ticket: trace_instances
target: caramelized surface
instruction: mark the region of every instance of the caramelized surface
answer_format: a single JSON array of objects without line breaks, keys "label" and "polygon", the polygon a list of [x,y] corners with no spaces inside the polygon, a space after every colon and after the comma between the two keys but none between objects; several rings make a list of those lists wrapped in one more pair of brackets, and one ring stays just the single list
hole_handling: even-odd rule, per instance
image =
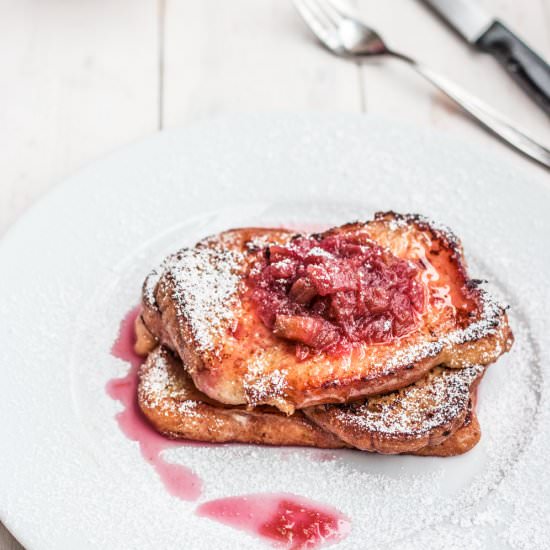
[{"label": "caramelized surface", "polygon": [[[300,411],[288,416],[271,407],[257,407],[253,411],[241,406],[230,406],[218,403],[196,389],[191,379],[178,359],[165,348],[159,347],[151,352],[147,360],[139,370],[138,402],[145,416],[158,431],[170,437],[216,443],[233,442],[281,445],[311,446],[321,448],[343,448],[351,445],[307,419]],[[473,412],[468,412],[456,425],[453,430],[438,440],[438,444],[420,448],[415,442],[405,439],[400,443],[394,441],[394,452],[409,453],[427,456],[450,456],[463,453],[471,449],[479,439],[479,426]]]},{"label": "caramelized surface", "polygon": [[415,451],[427,446],[433,446],[442,443],[463,424],[472,408],[472,396],[486,368],[478,365],[460,369],[449,369],[438,365],[420,380],[409,386],[382,396],[375,396],[354,403],[341,405],[322,405],[303,409],[304,414],[322,428],[338,437],[350,445],[363,450],[389,454]]},{"label": "caramelized surface", "polygon": [[416,329],[400,339],[378,344],[357,343],[349,352],[336,356],[324,353],[315,353],[302,360],[296,356],[295,344],[274,334],[258,317],[246,283],[250,267],[268,243],[286,244],[293,236],[285,230],[251,228],[232,230],[204,240],[192,249],[185,249],[170,258],[145,281],[143,299],[143,321],[149,332],[181,356],[196,386],[214,400],[228,404],[272,405],[289,414],[296,409],[324,403],[342,403],[404,387],[421,378],[434,366],[443,363],[454,369],[470,364],[486,365],[493,362],[511,346],[512,338],[505,312],[467,277],[460,243],[452,234],[432,227],[428,222],[417,217],[390,213],[378,215],[372,222],[351,224],[330,230],[325,235],[340,233],[373,240],[396,256],[415,263],[426,286],[427,305]]}]

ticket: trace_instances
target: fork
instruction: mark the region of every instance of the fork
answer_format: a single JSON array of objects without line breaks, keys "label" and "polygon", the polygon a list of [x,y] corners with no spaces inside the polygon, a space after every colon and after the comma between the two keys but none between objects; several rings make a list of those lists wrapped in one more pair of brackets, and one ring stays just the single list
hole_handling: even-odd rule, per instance
[{"label": "fork", "polygon": [[486,104],[448,79],[438,74],[412,58],[389,48],[378,33],[357,18],[345,12],[329,0],[294,0],[295,6],[307,25],[326,48],[336,55],[351,58],[358,58],[387,55],[402,60],[449,97],[484,128],[515,149],[550,169],[550,151],[518,129],[504,117]]}]

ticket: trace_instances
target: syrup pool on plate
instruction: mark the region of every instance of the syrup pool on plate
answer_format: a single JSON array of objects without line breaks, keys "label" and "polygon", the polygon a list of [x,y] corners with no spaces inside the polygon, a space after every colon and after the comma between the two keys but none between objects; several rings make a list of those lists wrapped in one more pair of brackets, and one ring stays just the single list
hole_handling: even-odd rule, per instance
[{"label": "syrup pool on plate", "polygon": [[182,446],[187,442],[171,440],[156,432],[145,420],[139,408],[137,401],[137,388],[138,382],[137,373],[143,359],[134,352],[134,323],[139,311],[139,306],[130,311],[121,322],[119,334],[111,350],[112,355],[130,364],[130,369],[125,377],[110,380],[106,387],[108,395],[123,404],[124,409],[115,416],[123,433],[130,439],[139,443],[141,453],[144,459],[153,466],[168,492],[172,495],[183,500],[195,500],[200,496],[202,485],[201,479],[185,466],[168,462],[162,457],[162,452],[169,448]]},{"label": "syrup pool on plate", "polygon": [[[291,494],[257,494],[255,495],[235,496],[203,503],[197,509],[196,514],[256,535],[270,541],[279,547],[290,549],[316,548],[324,543],[337,542],[349,534],[350,524],[347,518],[337,510]],[[119,334],[111,350],[112,355],[129,363],[131,367],[125,377],[110,380],[106,388],[108,395],[123,404],[124,409],[115,416],[123,433],[130,439],[139,443],[141,454],[155,469],[168,492],[172,495],[184,500],[196,500],[201,494],[202,482],[192,471],[184,466],[167,462],[163,459],[162,452],[168,448],[181,446],[190,443],[165,438],[150,427],[140,411],[137,401],[138,370],[143,359],[134,352],[134,322],[140,310],[137,306],[127,314],[121,323]]]},{"label": "syrup pool on plate", "polygon": [[243,496],[237,496],[205,502],[197,508],[197,515],[215,520],[227,525],[256,535],[270,541],[280,548],[295,549],[315,548],[325,543],[336,542],[346,537],[350,530],[350,522],[344,515],[334,509],[291,494],[254,494]]}]

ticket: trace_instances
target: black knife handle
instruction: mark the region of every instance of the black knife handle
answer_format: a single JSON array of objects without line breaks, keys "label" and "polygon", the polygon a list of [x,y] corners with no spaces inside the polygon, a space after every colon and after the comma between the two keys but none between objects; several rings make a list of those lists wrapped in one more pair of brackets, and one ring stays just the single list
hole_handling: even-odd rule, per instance
[{"label": "black knife handle", "polygon": [[550,117],[550,66],[518,37],[499,21],[495,21],[477,42],[479,47],[495,56],[498,60],[516,81]]}]

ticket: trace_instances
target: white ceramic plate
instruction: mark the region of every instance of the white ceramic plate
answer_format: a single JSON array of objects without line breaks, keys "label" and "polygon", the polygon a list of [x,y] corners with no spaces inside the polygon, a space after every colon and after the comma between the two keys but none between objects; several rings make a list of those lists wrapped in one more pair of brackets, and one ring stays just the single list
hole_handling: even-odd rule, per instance
[{"label": "white ceramic plate", "polygon": [[[338,545],[342,548],[499,548],[546,548],[550,537],[550,389],[546,370],[550,356],[548,325],[550,258],[550,181],[533,181],[509,168],[506,163],[439,135],[365,116],[232,116],[186,129],[163,133],[100,161],[57,187],[14,226],[0,244],[0,322],[2,371],[0,479],[0,518],[28,548],[258,548],[264,542],[245,533],[194,515],[197,504],[214,498],[262,492],[289,492],[335,506],[351,519],[352,533]],[[483,432],[482,442],[469,454],[454,458],[384,457],[349,451],[320,454],[316,450],[245,446],[187,447],[167,450],[167,460],[187,465],[203,479],[203,493],[197,502],[185,502],[168,495],[152,467],[142,459],[136,443],[124,438],[113,416],[122,407],[106,395],[105,382],[126,372],[129,365],[109,354],[122,317],[138,300],[143,276],[168,252],[224,228],[256,224],[327,225],[370,216],[375,210],[422,213],[450,225],[463,239],[473,274],[490,280],[511,308],[516,344],[512,352],[491,368],[481,387],[479,415]]]}]

